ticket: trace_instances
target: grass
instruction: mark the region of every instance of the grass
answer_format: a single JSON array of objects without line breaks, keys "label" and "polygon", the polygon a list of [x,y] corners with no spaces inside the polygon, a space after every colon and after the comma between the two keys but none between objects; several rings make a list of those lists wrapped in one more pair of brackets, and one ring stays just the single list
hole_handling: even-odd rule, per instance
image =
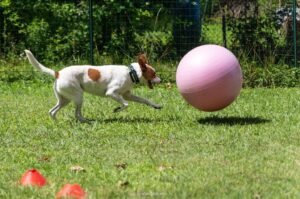
[{"label": "grass", "polygon": [[[86,95],[83,113],[86,117],[96,119],[92,124],[81,124],[74,120],[74,107],[70,105],[57,114],[59,119],[56,123],[49,118],[48,111],[56,103],[51,84],[26,83],[0,84],[0,151],[1,155],[0,168],[0,198],[53,198],[62,186],[67,183],[79,183],[88,193],[89,198],[300,198],[300,139],[299,88],[255,89],[244,89],[238,99],[229,107],[219,112],[209,113],[197,111],[185,103],[177,91],[175,85],[171,88],[161,85],[150,91],[145,87],[138,87],[134,92],[160,103],[165,107],[161,110],[156,110],[137,104],[131,104],[126,111],[116,114],[111,112],[118,104],[107,99]],[[42,188],[33,188],[21,187],[18,182],[24,172],[35,167],[48,179],[48,185]],[[81,166],[85,171],[73,172],[71,166]]]}]

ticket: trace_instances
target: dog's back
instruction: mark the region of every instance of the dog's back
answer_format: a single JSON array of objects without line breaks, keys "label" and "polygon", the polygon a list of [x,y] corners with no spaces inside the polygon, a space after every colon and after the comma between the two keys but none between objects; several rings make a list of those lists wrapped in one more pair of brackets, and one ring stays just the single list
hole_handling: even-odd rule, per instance
[{"label": "dog's back", "polygon": [[68,90],[78,89],[82,89],[86,92],[96,95],[103,96],[108,88],[113,87],[111,86],[120,87],[116,89],[118,89],[120,94],[131,88],[132,84],[128,74],[128,67],[121,65],[113,65],[95,66],[84,65],[80,66],[70,66],[65,68],[58,72],[57,80],[56,84],[56,88],[60,93],[60,91],[64,92],[68,92]]}]

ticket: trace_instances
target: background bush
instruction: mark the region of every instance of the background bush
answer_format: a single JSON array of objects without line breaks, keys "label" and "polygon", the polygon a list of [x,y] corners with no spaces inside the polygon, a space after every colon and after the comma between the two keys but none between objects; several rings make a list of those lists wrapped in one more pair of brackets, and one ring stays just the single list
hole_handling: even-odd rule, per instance
[{"label": "background bush", "polygon": [[[0,81],[11,82],[20,80],[29,81],[39,81],[34,70],[25,63],[23,50],[27,48],[33,51],[40,61],[51,67],[60,68],[66,65],[86,63],[89,56],[88,0],[1,0],[0,5]],[[165,82],[175,82],[176,67],[181,57],[175,50],[173,30],[176,16],[176,8],[174,12],[174,1],[149,0],[145,1],[131,0],[120,1],[116,0],[94,1],[94,24],[95,58],[97,64],[117,64],[122,63],[127,64],[133,61],[136,54],[142,51],[147,53],[153,65],[158,65]],[[287,50],[287,43],[284,35],[280,34],[276,27],[274,15],[278,1],[261,1],[255,1],[259,8],[254,15],[246,15],[246,17],[237,17],[228,14],[227,25],[228,48],[238,56],[243,70],[245,79],[244,86],[254,87],[259,86],[299,86],[299,68],[291,68],[288,64],[292,63],[291,51]],[[202,0],[203,22],[202,37],[198,44],[211,43],[223,44],[222,35],[221,16],[225,9],[221,6],[222,1],[211,0],[204,11],[206,1]],[[283,7],[286,1],[281,1]]]},{"label": "background bush", "polygon": [[[87,0],[66,0],[46,1],[38,0],[33,2],[28,0],[5,0],[0,3],[0,15],[4,16],[4,21],[0,24],[2,32],[0,51],[1,55],[14,54],[19,55],[25,48],[29,48],[37,54],[42,60],[51,61],[63,60],[77,57],[84,58],[88,57],[89,48],[88,9]],[[146,1],[131,1],[127,0],[123,1],[105,0],[101,1],[94,1],[93,11],[94,23],[94,39],[97,52],[110,54],[118,52],[123,56],[130,56],[135,55],[142,50],[150,50],[150,46],[153,50],[157,50],[154,55],[161,54],[171,43],[170,35],[166,35],[171,31],[161,31],[153,29],[154,19],[156,14],[153,10],[155,6]],[[142,39],[147,39],[147,43]]]}]

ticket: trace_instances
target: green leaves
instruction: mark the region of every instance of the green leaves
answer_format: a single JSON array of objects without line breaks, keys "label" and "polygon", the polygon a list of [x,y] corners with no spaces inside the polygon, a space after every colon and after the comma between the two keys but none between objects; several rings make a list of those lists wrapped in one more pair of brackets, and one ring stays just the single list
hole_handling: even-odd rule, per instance
[{"label": "green leaves", "polygon": [[241,52],[248,54],[248,59],[255,59],[264,62],[268,57],[273,56],[277,53],[279,41],[279,36],[276,31],[275,26],[275,20],[274,20],[271,12],[270,12],[260,16],[252,16],[241,18],[230,17],[228,21],[228,28],[232,34],[231,36],[232,50],[238,54]]},{"label": "green leaves", "polygon": [[172,52],[170,44],[172,43],[172,38],[173,40],[172,34],[170,31],[166,32],[160,31],[147,31],[140,34],[135,33],[135,41],[139,49],[143,52],[147,52],[149,55],[151,60],[154,60],[162,57],[168,54],[168,55]]},{"label": "green leaves", "polygon": [[[4,23],[0,25],[0,29],[4,28],[6,30],[0,36],[0,41],[4,40],[4,45],[0,46],[3,52],[12,50],[10,44],[14,43],[14,53],[17,54],[24,50],[25,46],[35,52],[41,61],[57,61],[81,58],[87,58],[89,52],[88,5],[86,1],[44,1],[38,0],[33,2],[28,0],[16,0],[14,1],[6,0],[1,2],[0,6],[5,8],[3,11],[4,19]],[[132,57],[139,53],[139,46],[136,45],[135,34],[141,35],[153,26],[155,10],[151,2],[126,0],[122,1],[108,0],[102,1],[94,1],[93,9],[94,27],[94,45],[100,54],[112,54],[121,53],[123,57],[127,56]],[[171,42],[165,36],[162,42]],[[165,32],[166,35],[171,32]],[[162,52],[155,52],[159,54]]]},{"label": "green leaves", "polygon": [[2,0],[0,3],[0,7],[6,8],[4,7],[9,7],[11,3],[11,0]]}]

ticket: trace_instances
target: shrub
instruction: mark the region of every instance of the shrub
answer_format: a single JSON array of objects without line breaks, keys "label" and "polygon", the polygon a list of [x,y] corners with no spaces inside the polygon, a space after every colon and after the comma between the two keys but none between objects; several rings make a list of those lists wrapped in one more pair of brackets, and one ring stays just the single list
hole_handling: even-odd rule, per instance
[{"label": "shrub", "polygon": [[249,58],[252,58],[252,60],[258,59],[263,61],[267,57],[273,56],[277,52],[273,49],[276,49],[279,38],[275,28],[275,22],[272,17],[268,15],[263,15],[265,16],[253,17],[240,18],[234,19],[236,18],[230,18],[228,26],[231,32],[231,36],[232,50],[237,54],[243,53],[248,55]]},{"label": "shrub", "polygon": [[257,63],[253,62],[248,63],[244,62],[245,63],[241,63],[243,72],[244,80],[244,87],[293,87],[300,86],[300,81],[299,83],[300,75],[300,68],[293,68],[287,65],[270,65],[262,67],[261,66],[257,66]]},{"label": "shrub", "polygon": [[174,49],[172,52],[172,48],[171,44],[173,39],[172,37],[172,33],[169,31],[170,32],[154,31],[147,31],[141,34],[135,34],[135,41],[139,49],[143,52],[147,52],[151,59],[160,59],[166,55],[170,56],[170,54],[175,54]]}]

